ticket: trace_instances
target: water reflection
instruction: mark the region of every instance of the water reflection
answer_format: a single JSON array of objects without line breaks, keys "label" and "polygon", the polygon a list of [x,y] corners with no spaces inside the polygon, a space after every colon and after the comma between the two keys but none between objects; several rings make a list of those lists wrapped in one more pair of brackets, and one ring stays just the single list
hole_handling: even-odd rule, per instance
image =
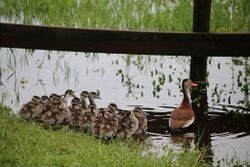
[{"label": "water reflection", "polygon": [[32,50],[11,49],[1,48],[0,53],[0,94],[1,92],[0,100],[11,107],[15,111],[35,94],[63,93],[66,89],[80,90],[99,91],[103,100],[97,101],[97,105],[102,106],[106,106],[111,102],[117,103],[120,108],[127,109],[132,109],[136,104],[140,106],[149,113],[149,140],[152,145],[146,152],[157,153],[157,155],[164,155],[164,151],[173,146],[177,150],[185,148],[193,148],[198,142],[200,149],[206,148],[206,160],[211,162],[214,160],[224,158],[228,153],[231,157],[235,155],[228,147],[228,143],[233,147],[237,155],[244,161],[250,150],[246,146],[250,144],[250,117],[246,114],[242,117],[241,113],[249,113],[249,76],[250,70],[248,58],[209,58],[208,63],[208,83],[204,83],[202,89],[192,92],[192,98],[196,94],[197,98],[193,98],[194,106],[198,119],[193,130],[187,134],[170,134],[168,131],[168,119],[171,111],[180,104],[183,95],[180,91],[182,79],[189,76],[189,66],[190,58],[184,57],[171,57],[135,55],[115,55],[63,52]]}]

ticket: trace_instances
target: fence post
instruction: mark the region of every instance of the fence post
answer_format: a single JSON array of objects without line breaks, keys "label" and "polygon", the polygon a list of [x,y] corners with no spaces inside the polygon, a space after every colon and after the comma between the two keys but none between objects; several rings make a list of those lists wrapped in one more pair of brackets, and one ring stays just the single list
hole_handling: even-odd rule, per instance
[{"label": "fence post", "polygon": [[[198,145],[202,147],[202,146],[206,145],[207,146],[211,145],[211,140],[210,142],[205,139],[209,139],[208,135],[210,135],[206,129],[207,117],[207,111],[208,107],[207,102],[207,95],[206,84],[205,84],[207,76],[207,57],[202,55],[191,55],[190,74],[190,78],[194,81],[198,81],[200,86],[197,90],[193,91],[191,97],[194,102],[193,102],[192,106],[195,112],[196,116],[196,124],[195,122],[197,132],[196,132],[199,139],[199,141]],[[194,0],[193,19],[193,32],[209,32],[210,24],[211,2],[211,0]],[[212,154],[212,150],[208,150],[208,154]]]}]

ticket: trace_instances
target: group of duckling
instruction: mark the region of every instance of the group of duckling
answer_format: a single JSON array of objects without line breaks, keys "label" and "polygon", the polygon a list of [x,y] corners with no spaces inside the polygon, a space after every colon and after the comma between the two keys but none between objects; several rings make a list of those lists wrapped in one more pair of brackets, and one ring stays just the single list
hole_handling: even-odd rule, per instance
[{"label": "group of duckling", "polygon": [[[125,139],[133,137],[139,138],[146,135],[148,121],[144,111],[140,107],[136,107],[131,110],[125,110],[119,109],[115,103],[111,103],[105,108],[98,108],[94,100],[99,98],[96,92],[81,91],[80,98],[76,97],[73,90],[67,90],[63,95],[59,95],[54,93],[49,96],[45,95],[41,97],[37,96],[33,96],[31,100],[25,104],[23,106],[18,112],[21,117],[26,120],[33,120],[43,122],[49,125],[68,125],[75,128],[79,129],[85,132],[90,132],[95,136],[107,140],[115,137]],[[70,106],[67,105],[68,100],[70,97],[72,98]]]}]

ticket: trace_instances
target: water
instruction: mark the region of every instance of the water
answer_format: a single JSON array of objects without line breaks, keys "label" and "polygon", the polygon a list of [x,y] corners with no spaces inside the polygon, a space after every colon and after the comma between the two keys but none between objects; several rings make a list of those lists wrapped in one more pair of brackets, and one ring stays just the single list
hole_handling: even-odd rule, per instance
[{"label": "water", "polygon": [[250,78],[246,76],[246,65],[249,69],[249,60],[246,58],[233,58],[228,57],[214,58],[209,58],[208,63],[208,84],[207,88],[208,104],[208,116],[206,129],[200,138],[200,132],[192,132],[180,135],[175,135],[171,134],[167,131],[168,119],[171,111],[180,104],[182,98],[182,94],[180,90],[181,80],[189,77],[189,68],[190,58],[182,56],[177,57],[173,56],[164,57],[160,56],[101,54],[67,52],[45,51],[38,50],[32,51],[20,49],[11,49],[1,48],[0,53],[0,62],[1,72],[0,78],[1,84],[0,88],[1,95],[0,100],[12,108],[15,112],[34,95],[40,95],[55,93],[63,94],[66,89],[78,90],[75,95],[79,95],[82,90],[95,91],[99,91],[102,99],[97,101],[97,105],[101,107],[106,107],[109,103],[114,102],[122,109],[130,109],[137,105],[141,106],[146,111],[150,114],[149,117],[148,141],[152,144],[143,154],[156,154],[161,157],[171,147],[177,151],[182,149],[184,143],[188,142],[190,148],[193,148],[199,139],[202,146],[209,146],[206,155],[208,161],[216,162],[219,160],[234,158],[241,161],[250,161],[250,117],[247,113],[243,119],[236,119],[243,115],[225,115],[230,111],[242,112],[249,113],[249,86]]}]

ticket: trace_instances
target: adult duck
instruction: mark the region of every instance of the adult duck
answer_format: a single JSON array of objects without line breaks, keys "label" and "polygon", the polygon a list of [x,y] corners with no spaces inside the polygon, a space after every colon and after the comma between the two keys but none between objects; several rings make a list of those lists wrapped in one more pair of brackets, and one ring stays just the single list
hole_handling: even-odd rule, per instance
[{"label": "adult duck", "polygon": [[176,130],[181,130],[181,129],[189,127],[194,121],[195,119],[195,115],[191,105],[190,100],[188,94],[189,90],[193,87],[199,86],[195,83],[194,83],[189,79],[184,79],[182,83],[183,97],[183,99],[181,105],[177,108],[173,110],[170,116],[169,122],[169,126],[173,131]]}]

